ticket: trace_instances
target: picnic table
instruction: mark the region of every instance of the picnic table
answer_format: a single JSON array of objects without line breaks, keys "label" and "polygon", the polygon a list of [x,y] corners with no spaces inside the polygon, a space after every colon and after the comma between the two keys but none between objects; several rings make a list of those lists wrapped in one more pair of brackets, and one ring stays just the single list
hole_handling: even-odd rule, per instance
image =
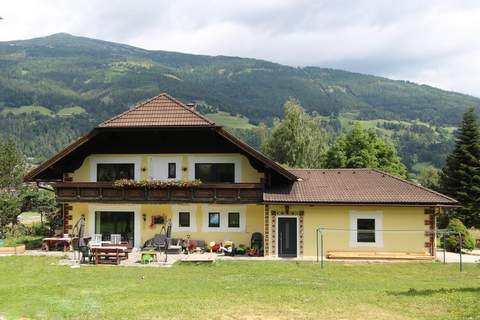
[{"label": "picnic table", "polygon": [[92,246],[91,249],[93,254],[95,258],[95,264],[109,263],[113,263],[117,265],[121,263],[119,262],[124,259],[128,259],[128,249],[123,246]]},{"label": "picnic table", "polygon": [[55,248],[59,246],[59,245],[63,245],[63,250],[66,251],[70,251],[71,249],[72,242],[73,238],[69,237],[47,237],[42,240],[42,247],[45,251],[49,251],[53,248]]}]

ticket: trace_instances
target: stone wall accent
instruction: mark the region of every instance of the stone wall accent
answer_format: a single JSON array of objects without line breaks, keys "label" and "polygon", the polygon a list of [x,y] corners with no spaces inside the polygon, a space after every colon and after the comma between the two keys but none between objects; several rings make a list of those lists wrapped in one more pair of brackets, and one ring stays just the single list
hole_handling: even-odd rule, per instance
[{"label": "stone wall accent", "polygon": [[269,256],[270,254],[270,235],[269,218],[269,206],[268,204],[264,206],[264,256]]},{"label": "stone wall accent", "polygon": [[281,212],[272,210],[270,216],[271,227],[270,230],[271,248],[270,253],[271,257],[276,255],[276,220],[277,216],[298,216],[298,220],[299,226],[298,225],[299,233],[298,237],[299,239],[299,250],[298,255],[299,257],[303,256],[304,250],[304,211],[290,211],[288,206],[286,206],[285,211]]},{"label": "stone wall accent", "polygon": [[429,227],[425,233],[426,240],[425,243],[425,248],[427,248],[429,252],[432,256],[435,256],[436,252],[436,237],[435,233],[436,229],[436,214],[435,208],[427,208],[424,210],[424,214],[428,217],[425,220],[425,225]]},{"label": "stone wall accent", "polygon": [[63,182],[72,182],[73,180],[73,176],[72,178],[71,173],[63,173]]},{"label": "stone wall accent", "polygon": [[73,227],[70,223],[73,217],[70,215],[70,211],[74,208],[72,206],[67,203],[64,203],[62,206],[61,210],[63,211],[63,219],[64,233],[66,234],[71,232],[71,230]]}]

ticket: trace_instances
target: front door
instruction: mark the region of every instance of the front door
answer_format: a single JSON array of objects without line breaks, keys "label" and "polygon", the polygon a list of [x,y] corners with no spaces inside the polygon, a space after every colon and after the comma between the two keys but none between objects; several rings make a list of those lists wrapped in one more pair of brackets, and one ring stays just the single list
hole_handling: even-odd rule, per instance
[{"label": "front door", "polygon": [[297,217],[278,217],[278,233],[277,237],[278,255],[280,257],[297,257]]}]

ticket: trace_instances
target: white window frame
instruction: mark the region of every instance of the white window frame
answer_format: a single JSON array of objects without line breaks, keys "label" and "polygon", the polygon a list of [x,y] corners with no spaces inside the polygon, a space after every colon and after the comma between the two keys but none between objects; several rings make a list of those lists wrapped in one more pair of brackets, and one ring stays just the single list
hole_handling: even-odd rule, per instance
[{"label": "white window frame", "polygon": [[[383,236],[383,231],[377,231],[379,230],[383,230],[383,216],[384,216],[382,211],[371,211],[367,212],[357,211],[350,211],[350,247],[361,247],[382,248],[384,247]],[[357,227],[358,226],[357,221],[359,219],[375,219],[375,242],[357,242],[357,236],[358,232]]]},{"label": "white window frame", "polygon": [[129,157],[102,157],[94,156],[89,159],[90,171],[90,182],[97,182],[97,165],[100,164],[119,164],[117,163],[134,164],[134,180],[139,180],[140,178],[141,162],[141,158],[137,156]]},{"label": "white window frame", "polygon": [[88,230],[89,236],[93,237],[95,233],[95,212],[103,211],[106,212],[134,212],[134,248],[141,248],[141,225],[140,212],[141,208],[140,205],[136,205],[132,206],[128,205],[117,205],[97,204],[94,205],[89,205],[88,208],[89,212],[88,219]]},{"label": "white window frame", "polygon": [[[226,207],[204,205],[206,206],[202,206],[202,232],[246,232],[246,207],[242,206]],[[229,228],[228,225],[228,212],[239,212],[239,227]],[[216,212],[220,213],[220,227],[209,227],[209,213],[213,213]]]},{"label": "white window frame", "polygon": [[[182,180],[181,171],[182,157],[170,157],[150,156],[149,159],[149,175],[150,179],[155,180]],[[168,178],[168,163],[176,163],[176,168],[175,172],[176,176],[175,178]],[[158,170],[158,174],[156,174],[155,170]]]},{"label": "white window frame", "polygon": [[278,215],[276,216],[275,227],[275,232],[276,242],[275,251],[275,255],[278,259],[279,255],[279,251],[278,253],[279,247],[279,242],[280,240],[278,232],[279,232],[278,228],[279,224],[279,218],[294,218],[298,221],[296,221],[297,230],[296,235],[297,233],[297,254],[296,258],[300,257],[300,235],[299,216],[293,215]]},{"label": "white window frame", "polygon": [[234,183],[241,183],[242,176],[241,163],[241,157],[227,157],[219,156],[215,157],[209,156],[188,156],[188,169],[189,167],[188,174],[189,180],[195,180],[195,164],[200,163],[213,163],[211,164],[220,163],[234,163]]},{"label": "white window frame", "polygon": [[[172,206],[172,232],[196,232],[197,230],[196,215],[196,206],[192,205],[193,206],[181,206],[176,205]],[[188,227],[180,227],[179,224],[179,213],[181,212],[189,212],[190,214],[190,226]]]}]

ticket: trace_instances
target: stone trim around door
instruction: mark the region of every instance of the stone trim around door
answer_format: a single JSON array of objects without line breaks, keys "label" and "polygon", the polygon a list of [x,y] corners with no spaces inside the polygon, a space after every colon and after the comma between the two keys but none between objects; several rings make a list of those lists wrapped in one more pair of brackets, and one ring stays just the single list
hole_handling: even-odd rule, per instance
[{"label": "stone trim around door", "polygon": [[[277,216],[293,216],[298,217],[299,227],[298,225],[299,234],[298,236],[299,242],[298,246],[299,250],[298,257],[302,257],[304,252],[304,211],[289,211],[287,208],[286,212],[282,212],[273,210],[270,213],[270,217],[269,221],[271,224],[271,228],[269,228],[270,237],[271,243],[269,255],[276,257],[276,227]],[[267,244],[265,244],[265,248],[268,248]],[[266,220],[266,224],[268,223]]]},{"label": "stone trim around door", "polygon": [[426,208],[424,211],[425,216],[426,214],[425,225],[427,230],[425,232],[425,248],[428,252],[430,255],[435,256],[436,254],[436,213],[435,208]]},{"label": "stone trim around door", "polygon": [[264,206],[264,256],[270,256],[270,239],[269,235],[270,231],[269,222],[270,219],[269,214],[269,206],[268,204]]}]

